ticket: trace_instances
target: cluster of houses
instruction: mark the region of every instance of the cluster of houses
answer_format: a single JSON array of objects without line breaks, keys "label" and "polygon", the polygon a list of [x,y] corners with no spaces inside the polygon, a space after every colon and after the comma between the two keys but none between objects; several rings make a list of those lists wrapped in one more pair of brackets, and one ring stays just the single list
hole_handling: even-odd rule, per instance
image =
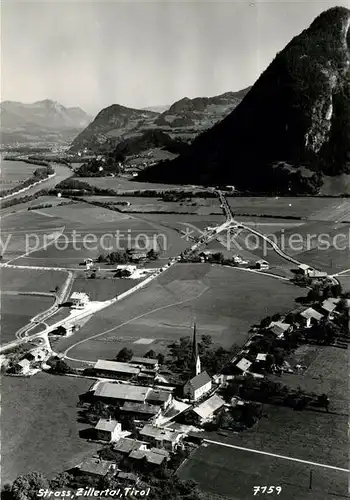
[{"label": "cluster of houses", "polygon": [[25,356],[16,363],[14,367],[14,374],[23,375],[28,376],[37,373],[41,368],[45,367],[45,361],[49,358],[50,354],[47,348],[36,347],[27,352]]},{"label": "cluster of houses", "polygon": [[[273,321],[259,332],[255,333],[251,339],[246,343],[240,352],[236,355],[232,361],[233,368],[232,375],[224,376],[219,376],[218,383],[225,381],[237,375],[244,375],[249,374],[256,378],[263,378],[262,374],[266,366],[267,358],[267,348],[262,352],[256,352],[256,346],[263,338],[265,342],[265,346],[276,340],[283,341],[286,335],[296,330],[306,330],[318,325],[321,321],[334,319],[338,313],[337,308],[342,298],[332,298],[321,301],[317,306],[311,307],[298,307],[289,312],[285,317],[277,321]],[[293,373],[292,369],[286,362],[283,370],[288,372]],[[272,372],[281,370],[275,366],[271,367]]]}]

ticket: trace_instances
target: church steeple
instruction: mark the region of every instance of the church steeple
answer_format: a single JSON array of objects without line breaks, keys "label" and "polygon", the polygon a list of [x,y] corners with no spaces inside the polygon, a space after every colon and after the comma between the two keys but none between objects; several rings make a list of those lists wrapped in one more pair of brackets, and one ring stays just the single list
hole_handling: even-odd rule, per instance
[{"label": "church steeple", "polygon": [[192,359],[194,376],[196,376],[201,373],[201,365],[200,358],[198,353],[198,349],[196,333],[196,322],[194,322],[193,336],[192,355]]}]

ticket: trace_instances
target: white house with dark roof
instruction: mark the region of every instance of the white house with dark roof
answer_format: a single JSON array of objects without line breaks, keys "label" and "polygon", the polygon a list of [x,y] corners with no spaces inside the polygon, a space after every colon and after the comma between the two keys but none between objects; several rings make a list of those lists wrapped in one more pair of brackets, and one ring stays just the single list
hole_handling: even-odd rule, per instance
[{"label": "white house with dark roof", "polygon": [[212,387],[212,382],[211,378],[205,370],[188,381],[184,386],[183,391],[186,398],[187,396],[190,400],[195,401],[201,398],[202,396],[210,391]]},{"label": "white house with dark roof", "polygon": [[311,307],[308,308],[300,313],[300,317],[304,319],[304,327],[309,328],[314,324],[316,324],[320,322],[324,316],[320,313]]},{"label": "white house with dark roof", "polygon": [[119,440],[121,436],[122,432],[122,428],[121,423],[115,420],[111,419],[105,419],[101,418],[95,427],[96,435],[96,439],[109,442],[114,442]]},{"label": "white house with dark roof", "polygon": [[152,446],[156,448],[164,448],[173,452],[180,443],[184,435],[183,433],[164,428],[160,428],[152,425],[146,425],[140,430],[139,434],[141,439],[147,442]]}]

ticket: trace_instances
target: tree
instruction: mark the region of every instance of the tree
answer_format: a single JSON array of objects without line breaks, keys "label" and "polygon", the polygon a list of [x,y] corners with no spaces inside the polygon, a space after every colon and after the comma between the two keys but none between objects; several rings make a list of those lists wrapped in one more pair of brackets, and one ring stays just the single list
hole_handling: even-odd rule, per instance
[{"label": "tree", "polygon": [[329,411],[329,399],[327,395],[325,394],[320,394],[322,395],[318,396],[318,402],[321,406],[325,408],[328,413]]},{"label": "tree", "polygon": [[150,260],[156,260],[158,258],[158,254],[153,248],[151,249],[147,252],[147,258]]},{"label": "tree", "polygon": [[49,483],[47,479],[40,473],[36,472],[32,472],[25,475],[21,475],[17,477],[12,486],[12,492],[14,500],[37,500],[37,494],[40,489],[49,489]]},{"label": "tree", "polygon": [[165,360],[165,358],[164,354],[160,353],[157,356],[157,358],[159,365],[163,365]]},{"label": "tree", "polygon": [[121,349],[117,355],[116,359],[120,362],[126,362],[130,361],[133,356],[133,352],[132,350],[125,347],[126,348]]},{"label": "tree", "polygon": [[157,355],[155,351],[153,350],[151,350],[147,352],[144,356],[144,357],[152,359],[156,359],[157,357]]},{"label": "tree", "polygon": [[50,481],[50,488],[55,489],[59,489],[69,485],[69,484],[73,478],[73,476],[66,472],[60,472],[54,479]]},{"label": "tree", "polygon": [[66,374],[71,372],[72,370],[71,368],[64,360],[60,359],[61,360],[57,360],[52,366],[52,372],[58,374]]}]

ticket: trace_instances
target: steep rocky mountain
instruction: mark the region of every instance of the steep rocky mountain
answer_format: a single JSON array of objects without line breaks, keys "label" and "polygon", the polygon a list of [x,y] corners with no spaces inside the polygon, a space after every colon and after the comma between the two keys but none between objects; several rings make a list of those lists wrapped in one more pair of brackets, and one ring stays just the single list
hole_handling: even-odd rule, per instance
[{"label": "steep rocky mountain", "polygon": [[195,139],[187,151],[171,162],[162,162],[140,173],[139,179],[160,182],[218,184],[232,184],[242,189],[267,192],[317,192],[321,185],[323,176],[336,176],[349,173],[350,156],[350,12],[347,8],[337,7],[325,11],[314,20],[310,27],[294,38],[275,58],[234,111],[219,123]]},{"label": "steep rocky mountain", "polygon": [[66,142],[72,140],[72,138],[89,124],[92,118],[86,114],[83,110],[77,107],[67,108],[57,102],[47,99],[29,104],[24,104],[20,102],[9,101],[5,101],[0,104],[1,140],[2,144],[11,144],[15,142],[53,142],[57,139],[58,142]]},{"label": "steep rocky mountain", "polygon": [[[190,99],[186,97],[176,102],[160,114],[155,111],[134,109],[115,104],[102,110],[95,119],[72,143],[71,150],[75,151],[86,147],[92,151],[111,150],[118,146],[119,142],[136,138],[140,144],[139,137],[148,132],[162,132],[170,135],[172,139],[187,143],[192,141],[198,134],[209,128],[215,123],[223,118],[236,107],[246,93],[248,89],[237,92],[228,92],[219,96]],[[146,135],[147,142],[142,150],[152,146],[149,141],[150,135]],[[158,147],[154,143],[152,147]]]}]

